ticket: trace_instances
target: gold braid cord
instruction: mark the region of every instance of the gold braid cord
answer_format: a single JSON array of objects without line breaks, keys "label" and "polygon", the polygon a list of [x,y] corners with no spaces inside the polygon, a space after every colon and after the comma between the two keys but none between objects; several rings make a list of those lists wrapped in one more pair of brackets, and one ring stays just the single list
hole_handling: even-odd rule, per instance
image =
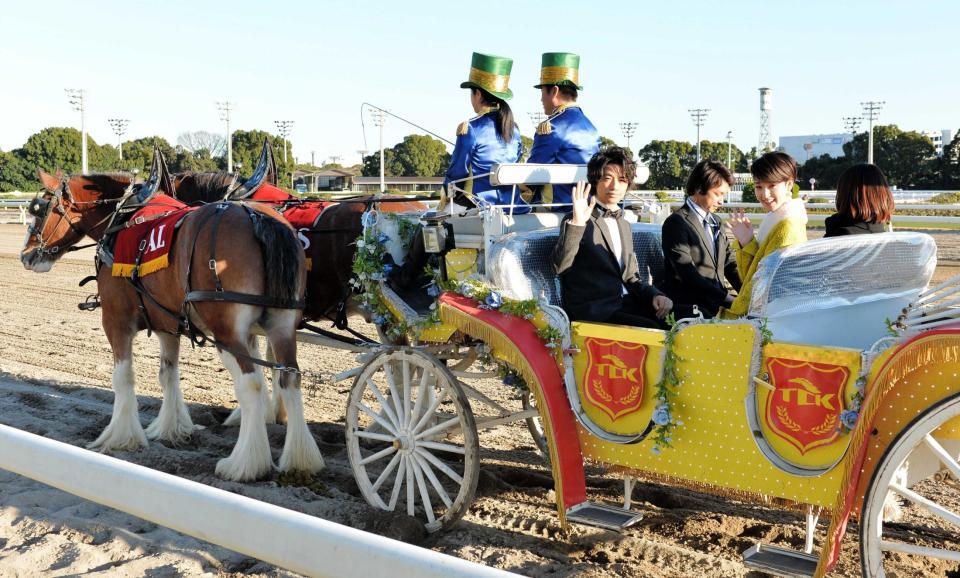
[{"label": "gold braid cord", "polygon": [[825,545],[822,551],[815,576],[819,578],[825,575],[827,561],[832,558],[840,529],[839,524],[842,513],[852,509],[856,506],[857,492],[852,492],[853,502],[848,504],[847,490],[850,483],[856,483],[858,487],[872,476],[872,471],[865,471],[853,482],[853,470],[856,464],[856,459],[865,438],[873,429],[873,422],[888,396],[901,382],[907,376],[918,369],[931,365],[953,363],[960,361],[960,334],[938,334],[919,338],[895,354],[872,382],[874,388],[869,393],[860,415],[856,430],[852,433],[848,453],[845,459],[842,480],[834,507]]}]

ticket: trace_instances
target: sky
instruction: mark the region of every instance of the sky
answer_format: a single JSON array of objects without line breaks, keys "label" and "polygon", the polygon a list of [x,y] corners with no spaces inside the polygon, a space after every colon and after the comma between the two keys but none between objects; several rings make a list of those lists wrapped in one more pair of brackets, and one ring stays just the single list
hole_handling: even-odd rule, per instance
[{"label": "sky", "polygon": [[[530,113],[540,111],[538,83],[541,52],[562,51],[580,54],[581,107],[602,134],[624,144],[620,122],[639,123],[631,142],[635,149],[653,139],[696,140],[696,129],[687,110],[710,108],[701,133],[704,140],[725,141],[730,130],[735,144],[746,151],[757,143],[759,131],[759,86],[773,89],[772,129],[775,136],[843,132],[842,117],[860,115],[862,100],[886,101],[878,122],[920,131],[960,128],[960,42],[955,41],[960,5],[956,0],[772,1],[543,2],[367,1],[363,0],[255,1],[34,0],[6,2],[0,15],[0,150],[19,148],[30,135],[48,126],[80,126],[80,115],[68,104],[65,87],[86,90],[86,128],[96,142],[117,142],[106,119],[129,118],[126,140],[159,134],[175,145],[179,133],[198,130],[224,132],[215,102],[233,101],[232,129],[275,131],[274,120],[294,120],[290,138],[298,161],[322,163],[337,155],[343,165],[360,162],[359,150],[379,148],[378,131],[360,105],[368,101],[454,141],[456,125],[473,115],[468,91],[458,87],[468,76],[472,51],[513,57],[511,104],[522,134],[534,136]],[[386,147],[419,130],[390,117],[383,130]]]}]

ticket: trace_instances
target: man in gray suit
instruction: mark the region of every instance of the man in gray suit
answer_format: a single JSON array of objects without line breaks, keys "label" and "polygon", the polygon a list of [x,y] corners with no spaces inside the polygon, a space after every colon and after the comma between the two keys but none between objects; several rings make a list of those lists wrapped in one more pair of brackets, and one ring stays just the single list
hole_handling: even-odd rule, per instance
[{"label": "man in gray suit", "polygon": [[[636,165],[621,147],[611,147],[595,154],[588,163],[588,184],[581,182],[572,190],[573,212],[562,221],[557,244],[552,255],[555,270],[560,277],[564,308],[572,320],[594,321],[645,327],[663,327],[662,320],[672,309],[672,300],[641,278],[633,244],[632,230],[619,206],[634,178]],[[596,195],[590,198],[591,187]]]},{"label": "man in gray suit", "polygon": [[715,213],[720,207],[733,182],[733,174],[722,164],[708,159],[697,164],[687,182],[685,204],[667,218],[662,227],[662,245],[665,263],[665,279],[662,290],[677,304],[678,315],[688,315],[695,304],[706,317],[715,317],[720,307],[731,304],[741,284],[734,253],[727,238],[721,230],[720,222]]}]

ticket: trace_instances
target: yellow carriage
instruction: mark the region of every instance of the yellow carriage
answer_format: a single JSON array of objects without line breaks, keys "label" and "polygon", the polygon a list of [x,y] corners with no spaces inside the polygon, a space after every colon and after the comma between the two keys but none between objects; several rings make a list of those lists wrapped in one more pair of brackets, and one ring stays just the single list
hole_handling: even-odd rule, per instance
[{"label": "yellow carriage", "polygon": [[[898,233],[813,241],[783,250],[765,260],[756,275],[749,316],[737,321],[679,320],[669,332],[567,320],[548,257],[557,237],[558,214],[513,215],[507,207],[485,207],[475,214],[427,216],[421,231],[444,265],[438,284],[448,289],[422,315],[383,279],[374,279],[378,303],[415,339],[416,346],[388,348],[369,354],[355,381],[347,408],[347,447],[361,491],[372,505],[423,517],[431,531],[458,520],[473,499],[479,465],[478,429],[524,418],[550,460],[560,520],[621,530],[640,518],[629,506],[635,476],[805,510],[808,524],[805,552],[758,544],[743,554],[746,565],[781,575],[823,575],[835,565],[850,516],[859,518],[863,575],[881,577],[898,556],[915,555],[960,564],[960,546],[955,539],[960,475],[960,325],[954,318],[960,278],[927,288],[936,264],[936,247],[929,235]],[[469,383],[492,373],[469,371],[476,358],[487,355],[501,368],[500,375],[522,380],[530,392],[521,411],[510,411]],[[625,474],[624,506],[588,502],[584,471],[585,462],[607,465]],[[503,184],[572,182],[583,178],[584,168],[507,165],[496,168],[492,180]],[[633,224],[635,249],[641,266],[655,281],[662,270],[658,224]],[[394,240],[398,224],[371,218],[367,234]],[[820,554],[812,552],[818,514],[831,517]]]}]

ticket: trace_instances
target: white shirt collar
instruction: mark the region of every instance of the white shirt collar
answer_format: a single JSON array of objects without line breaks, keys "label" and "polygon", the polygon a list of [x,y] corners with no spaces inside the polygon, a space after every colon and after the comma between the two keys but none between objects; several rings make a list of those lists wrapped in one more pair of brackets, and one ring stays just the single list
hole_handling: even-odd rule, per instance
[{"label": "white shirt collar", "polygon": [[689,195],[686,199],[686,204],[697,214],[698,218],[701,223],[706,220],[709,220],[711,224],[715,224],[714,223],[713,219],[709,217],[709,215],[704,209],[694,202]]}]

